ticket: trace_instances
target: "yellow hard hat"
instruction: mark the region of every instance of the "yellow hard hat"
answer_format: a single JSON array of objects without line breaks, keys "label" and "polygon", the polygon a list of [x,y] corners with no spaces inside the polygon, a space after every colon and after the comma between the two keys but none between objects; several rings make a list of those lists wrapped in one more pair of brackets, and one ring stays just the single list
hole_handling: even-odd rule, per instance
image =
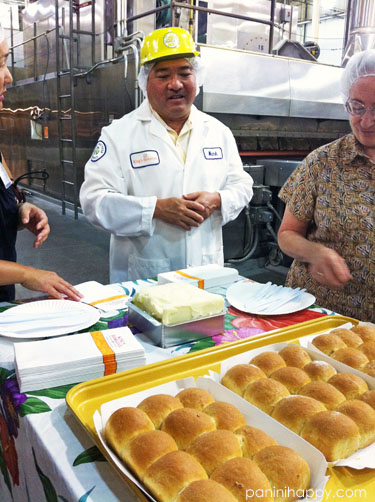
[{"label": "yellow hard hat", "polygon": [[199,55],[192,37],[186,30],[176,27],[170,27],[155,30],[146,36],[141,49],[140,60],[141,65],[161,59],[171,59],[181,57],[190,57]]}]

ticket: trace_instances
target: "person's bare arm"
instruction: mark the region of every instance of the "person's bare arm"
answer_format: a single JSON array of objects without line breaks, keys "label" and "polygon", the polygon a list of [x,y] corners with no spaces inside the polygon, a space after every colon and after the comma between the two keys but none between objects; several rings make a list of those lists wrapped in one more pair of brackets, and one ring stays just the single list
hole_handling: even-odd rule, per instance
[{"label": "person's bare arm", "polygon": [[204,211],[204,206],[198,202],[172,197],[174,198],[159,199],[157,200],[153,217],[174,225],[181,227],[186,230],[190,230],[193,227],[197,227],[204,221],[204,217],[200,213]]},{"label": "person's bare arm", "polygon": [[292,214],[290,210],[286,207],[283,219],[278,234],[278,242],[281,250],[287,255],[297,260],[308,264],[309,272],[316,282],[327,286],[333,289],[341,289],[352,277],[345,261],[336,251],[321,244],[312,242],[306,239],[308,223],[300,221]]},{"label": "person's bare arm", "polygon": [[219,192],[209,192],[203,191],[201,192],[196,192],[188,194],[183,196],[185,200],[189,200],[194,201],[198,203],[203,206],[203,211],[198,212],[206,219],[217,209],[221,209],[221,198]]},{"label": "person's bare arm", "polygon": [[60,299],[65,295],[74,300],[79,301],[82,296],[73,286],[54,272],[35,268],[4,260],[0,260],[0,285],[19,284],[26,288],[34,291],[38,291],[46,293],[52,297]]},{"label": "person's bare arm", "polygon": [[19,220],[21,225],[22,225],[34,234],[36,238],[32,247],[36,248],[40,247],[47,238],[50,232],[50,228],[48,223],[48,219],[46,214],[43,210],[32,204],[26,202],[19,205]]}]

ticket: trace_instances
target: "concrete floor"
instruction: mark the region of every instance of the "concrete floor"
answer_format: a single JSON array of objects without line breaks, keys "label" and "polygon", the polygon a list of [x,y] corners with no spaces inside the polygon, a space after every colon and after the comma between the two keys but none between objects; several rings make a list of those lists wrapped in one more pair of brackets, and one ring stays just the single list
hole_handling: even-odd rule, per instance
[{"label": "concrete floor", "polygon": [[[25,230],[18,233],[17,244],[18,262],[27,265],[54,271],[74,285],[90,280],[94,280],[104,284],[109,284],[109,242],[110,234],[90,224],[81,213],[76,220],[72,211],[67,209],[66,214],[62,215],[60,202],[47,198],[36,193],[27,196],[29,201],[45,210],[48,216],[51,229],[50,236],[41,248],[35,250],[32,245],[34,240],[33,235]],[[241,275],[264,283],[270,281],[276,284],[284,284],[285,276],[287,271],[286,267],[264,267],[264,259],[251,259],[244,263],[232,266],[238,269]],[[17,284],[16,289],[16,299],[32,298],[40,296],[40,292],[32,292]]]}]

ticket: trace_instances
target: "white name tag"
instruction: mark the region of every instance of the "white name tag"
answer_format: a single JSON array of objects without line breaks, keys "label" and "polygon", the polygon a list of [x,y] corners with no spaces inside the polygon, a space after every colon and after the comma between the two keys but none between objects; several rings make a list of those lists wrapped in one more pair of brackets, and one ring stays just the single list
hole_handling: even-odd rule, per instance
[{"label": "white name tag", "polygon": [[155,165],[160,164],[160,160],[158,152],[154,150],[147,151],[137,152],[131,154],[130,157],[131,164],[133,169],[137,169]]},{"label": "white name tag", "polygon": [[1,162],[0,163],[0,177],[6,189],[10,187],[12,183],[11,179],[9,177],[7,172]]},{"label": "white name tag", "polygon": [[204,156],[206,160],[214,160],[223,159],[223,155],[222,150],[220,147],[216,147],[212,148],[203,148],[203,150]]}]

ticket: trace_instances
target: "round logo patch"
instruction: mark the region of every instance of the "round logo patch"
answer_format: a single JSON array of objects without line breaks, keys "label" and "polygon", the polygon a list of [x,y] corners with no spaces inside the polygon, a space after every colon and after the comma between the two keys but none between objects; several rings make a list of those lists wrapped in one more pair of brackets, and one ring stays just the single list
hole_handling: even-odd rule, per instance
[{"label": "round logo patch", "polygon": [[106,149],[106,145],[103,141],[99,140],[92,154],[91,161],[94,162],[95,162],[101,159],[106,153],[107,147]]},{"label": "round logo patch", "polygon": [[164,36],[163,41],[163,42],[166,47],[174,49],[179,47],[179,40],[178,36],[174,33],[168,33]]}]

